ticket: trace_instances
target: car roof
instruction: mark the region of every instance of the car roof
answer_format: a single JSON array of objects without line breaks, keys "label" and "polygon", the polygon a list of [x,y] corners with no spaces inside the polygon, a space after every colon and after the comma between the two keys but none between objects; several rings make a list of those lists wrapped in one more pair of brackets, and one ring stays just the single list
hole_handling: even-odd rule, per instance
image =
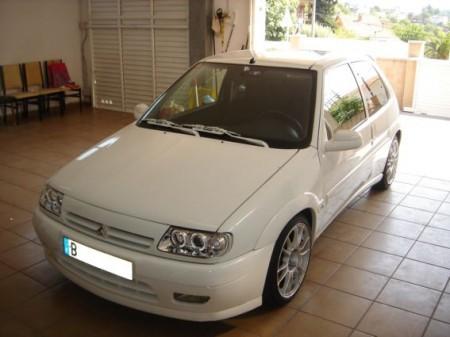
[{"label": "car roof", "polygon": [[370,57],[362,55],[351,55],[327,51],[305,50],[271,50],[259,51],[241,50],[220,54],[206,58],[202,61],[216,63],[247,64],[252,64],[266,66],[295,68],[306,69],[315,69],[319,70],[339,63],[361,60],[366,60]]}]

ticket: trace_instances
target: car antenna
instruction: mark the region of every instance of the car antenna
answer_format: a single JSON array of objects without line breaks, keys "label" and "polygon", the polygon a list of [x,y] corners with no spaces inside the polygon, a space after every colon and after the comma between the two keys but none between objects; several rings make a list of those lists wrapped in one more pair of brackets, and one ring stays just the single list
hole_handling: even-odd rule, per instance
[{"label": "car antenna", "polygon": [[252,57],[251,58],[249,62],[249,64],[255,64],[256,60],[255,62],[255,57],[254,53],[252,49],[248,50],[250,51]]}]

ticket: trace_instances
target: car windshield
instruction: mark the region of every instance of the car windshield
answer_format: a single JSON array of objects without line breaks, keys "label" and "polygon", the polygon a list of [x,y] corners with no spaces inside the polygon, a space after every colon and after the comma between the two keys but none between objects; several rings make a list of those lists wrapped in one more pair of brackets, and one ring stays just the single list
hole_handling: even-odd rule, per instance
[{"label": "car windshield", "polygon": [[316,88],[316,72],[310,70],[247,65],[208,63],[200,63],[189,71],[156,101],[139,125],[143,127],[156,128],[166,127],[176,132],[188,128],[195,129],[197,135],[243,142],[247,139],[254,143],[259,142],[275,148],[300,148],[308,146],[310,141]]}]

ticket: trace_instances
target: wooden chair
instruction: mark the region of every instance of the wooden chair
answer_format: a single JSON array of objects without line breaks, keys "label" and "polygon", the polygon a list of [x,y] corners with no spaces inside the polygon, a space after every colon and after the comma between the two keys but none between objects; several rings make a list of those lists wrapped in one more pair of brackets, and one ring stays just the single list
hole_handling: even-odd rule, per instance
[{"label": "wooden chair", "polygon": [[[26,91],[39,93],[44,99],[44,110],[47,112],[49,109],[51,99],[59,102],[60,108],[60,115],[64,114],[65,108],[65,90],[61,88],[45,88],[44,84],[44,80],[42,70],[40,62],[32,62],[23,64],[24,79]],[[30,103],[37,103],[39,102],[30,101]],[[40,114],[40,118],[42,119],[42,114]]]},{"label": "wooden chair", "polygon": [[[64,86],[62,87],[65,91],[65,98],[79,98],[79,109],[82,113],[82,91],[80,86],[71,81],[69,83],[65,83],[69,86],[62,85]],[[46,85],[49,88],[55,87],[57,86],[52,78],[52,74],[49,68],[51,65],[64,62],[60,59],[57,60],[49,60],[44,62],[44,66]]]},{"label": "wooden chair", "polygon": [[6,65],[0,66],[0,77],[2,101],[1,107],[4,113],[3,116],[4,121],[6,124],[6,109],[10,108],[15,115],[16,123],[19,123],[20,119],[20,107],[21,105],[24,111],[30,100],[35,100],[39,106],[39,113],[41,114],[43,109],[42,104],[41,95],[36,92],[26,92],[23,79],[22,68],[19,64],[14,64],[10,65]]}]

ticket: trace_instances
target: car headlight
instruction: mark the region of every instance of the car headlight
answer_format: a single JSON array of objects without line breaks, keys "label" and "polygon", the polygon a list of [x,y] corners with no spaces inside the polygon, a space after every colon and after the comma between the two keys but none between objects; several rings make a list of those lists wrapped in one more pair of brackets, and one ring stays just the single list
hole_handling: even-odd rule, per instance
[{"label": "car headlight", "polygon": [[232,237],[230,233],[223,233],[209,232],[195,231],[174,227],[170,227],[159,242],[158,249],[161,251],[185,256],[205,258],[209,258],[221,256],[227,252],[230,248],[232,243]]},{"label": "car headlight", "polygon": [[40,197],[40,206],[44,208],[45,210],[58,216],[62,215],[61,214],[61,211],[64,194],[54,189],[48,185],[46,185],[43,190]]}]

